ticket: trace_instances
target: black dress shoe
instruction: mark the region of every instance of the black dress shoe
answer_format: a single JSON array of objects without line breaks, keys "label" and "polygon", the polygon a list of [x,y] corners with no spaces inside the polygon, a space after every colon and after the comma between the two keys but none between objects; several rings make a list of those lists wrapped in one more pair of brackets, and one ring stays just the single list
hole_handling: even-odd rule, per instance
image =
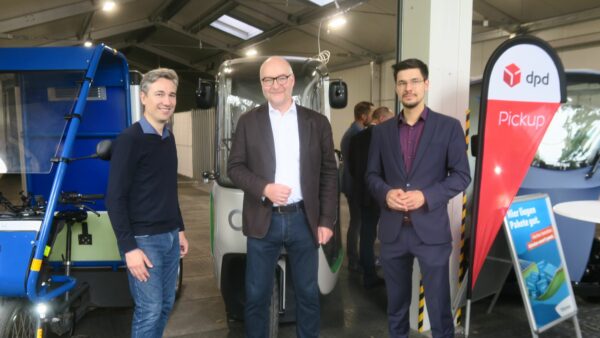
[{"label": "black dress shoe", "polygon": [[379,277],[374,277],[376,278],[371,278],[367,280],[364,281],[364,288],[368,290],[376,288],[380,286],[384,286],[385,285],[385,281],[384,279]]}]

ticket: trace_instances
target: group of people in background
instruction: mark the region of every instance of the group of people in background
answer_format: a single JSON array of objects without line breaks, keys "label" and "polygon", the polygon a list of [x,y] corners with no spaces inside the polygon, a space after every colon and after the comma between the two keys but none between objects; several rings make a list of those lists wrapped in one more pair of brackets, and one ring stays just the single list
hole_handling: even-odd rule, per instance
[{"label": "group of people in background", "polygon": [[363,281],[365,289],[371,289],[384,284],[384,280],[376,274],[376,258],[374,252],[377,224],[379,216],[379,207],[368,191],[365,179],[370,144],[373,127],[393,117],[394,113],[387,107],[383,106],[375,109],[371,102],[361,101],[354,106],[354,121],[343,135],[340,145],[343,159],[342,184],[341,190],[345,196],[348,203],[350,215],[347,233],[346,252],[348,259],[348,268],[352,271],[363,273]]},{"label": "group of people in background", "polygon": [[[429,86],[428,67],[421,60],[409,59],[394,65],[395,88],[403,108],[396,116],[386,106],[374,109],[370,102],[360,102],[354,108],[355,121],[343,137],[341,145],[345,162],[342,188],[350,207],[350,223],[347,236],[349,268],[363,271],[364,286],[370,288],[384,284],[375,269],[374,244],[379,225],[380,255],[387,290],[389,337],[408,337],[413,261],[417,257],[422,274],[433,337],[454,337],[454,327],[450,307],[449,258],[452,247],[449,220],[446,205],[450,199],[464,190],[471,180],[461,122],[432,110],[425,105],[425,96]],[[296,104],[292,97],[295,78],[291,66],[284,58],[275,56],[264,61],[257,76],[257,85],[261,87],[266,102],[242,115],[237,123],[227,166],[228,175],[243,192],[243,232],[247,237],[247,263],[245,279],[245,336],[261,338],[268,337],[271,293],[277,261],[282,249],[286,249],[292,272],[296,304],[296,332],[298,337],[319,337],[320,313],[318,279],[318,249],[332,238],[337,215],[338,195],[338,179],[331,125],[324,115]],[[131,337],[161,338],[174,301],[178,259],[189,251],[177,196],[177,160],[174,137],[167,124],[175,109],[178,78],[172,70],[158,69],[149,72],[142,78],[141,95],[144,111],[142,119],[125,130],[116,140],[113,151],[106,203],[122,255],[127,263],[131,292],[135,302]]]}]

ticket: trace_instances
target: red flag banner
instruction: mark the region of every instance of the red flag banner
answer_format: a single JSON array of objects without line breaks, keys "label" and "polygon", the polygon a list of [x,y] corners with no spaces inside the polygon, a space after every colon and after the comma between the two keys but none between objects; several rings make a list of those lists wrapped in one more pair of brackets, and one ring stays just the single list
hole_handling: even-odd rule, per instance
[{"label": "red flag banner", "polygon": [[475,185],[473,218],[475,222],[472,229],[475,239],[472,261],[472,270],[471,288],[474,286],[482,266],[500,228],[506,212],[517,192],[529,168],[544,134],[560,104],[565,100],[566,86],[563,67],[558,57],[548,44],[534,37],[524,36],[507,41],[496,50],[487,65],[485,72],[480,115],[479,134],[480,138],[475,175]]}]

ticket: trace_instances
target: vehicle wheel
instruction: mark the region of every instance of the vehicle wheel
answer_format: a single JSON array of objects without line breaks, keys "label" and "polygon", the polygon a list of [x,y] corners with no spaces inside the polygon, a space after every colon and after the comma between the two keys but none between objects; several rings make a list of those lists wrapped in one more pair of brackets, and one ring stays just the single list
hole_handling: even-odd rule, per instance
[{"label": "vehicle wheel", "polygon": [[175,298],[178,299],[180,298],[182,290],[183,274],[183,259],[180,259],[179,262],[178,272],[176,288],[176,294]]},{"label": "vehicle wheel", "polygon": [[269,338],[274,338],[278,337],[279,321],[279,309],[280,305],[279,288],[279,283],[277,277],[274,278],[272,297],[271,295],[271,302],[269,310]]},{"label": "vehicle wheel", "polygon": [[27,338],[36,337],[37,314],[34,311],[28,301],[21,299],[0,299],[0,338]]}]

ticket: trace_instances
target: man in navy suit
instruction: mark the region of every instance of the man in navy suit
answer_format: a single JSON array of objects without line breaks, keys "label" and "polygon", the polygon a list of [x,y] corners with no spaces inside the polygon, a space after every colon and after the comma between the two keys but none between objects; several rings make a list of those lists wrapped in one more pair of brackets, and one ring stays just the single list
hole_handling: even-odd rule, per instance
[{"label": "man in navy suit", "polygon": [[395,338],[400,337],[407,338],[409,334],[409,311],[411,296],[413,260],[417,258],[423,278],[427,309],[434,338],[454,337],[454,328],[450,302],[449,269],[449,259],[452,248],[452,242],[447,206],[450,199],[463,191],[471,180],[467,157],[464,133],[459,120],[435,112],[426,106],[424,100],[429,85],[427,65],[418,59],[407,59],[393,66],[397,93],[404,108],[397,117],[374,127],[370,149],[366,177],[369,189],[380,206],[379,237],[381,244],[380,256],[387,288],[389,336]]}]

